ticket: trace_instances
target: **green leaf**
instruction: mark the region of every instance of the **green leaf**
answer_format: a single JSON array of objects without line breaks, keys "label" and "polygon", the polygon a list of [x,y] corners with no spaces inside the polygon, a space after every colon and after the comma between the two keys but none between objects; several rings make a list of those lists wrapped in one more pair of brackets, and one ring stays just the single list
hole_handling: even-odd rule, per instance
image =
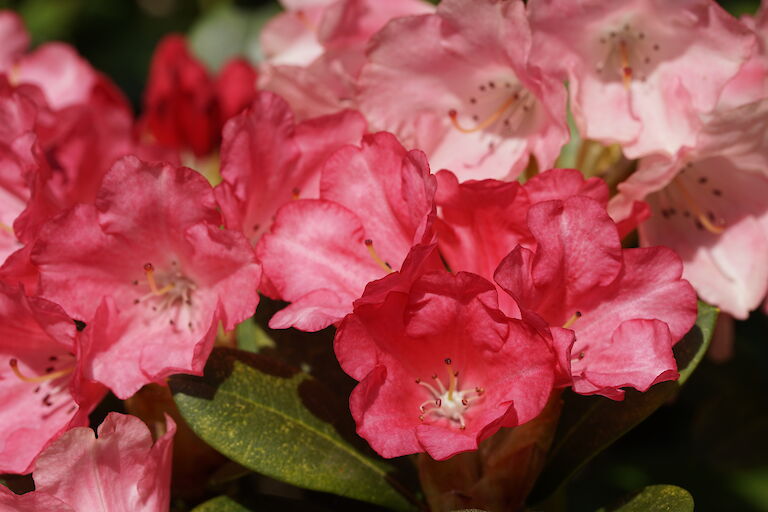
[{"label": "green leaf", "polygon": [[599,396],[583,396],[567,391],[564,395],[564,406],[557,432],[544,469],[529,499],[532,504],[546,498],[555,492],[583,466],[595,456],[637,425],[674,396],[688,379],[705,354],[711,340],[718,312],[716,308],[699,301],[696,325],[674,348],[680,376],[679,381],[658,383],[644,393],[631,389],[626,390],[625,400],[618,402]]},{"label": "green leaf", "polygon": [[254,320],[253,318],[249,318],[236,326],[236,331],[237,347],[242,350],[257,353],[264,348],[274,348],[276,345],[274,341]]},{"label": "green leaf", "polygon": [[203,503],[194,508],[191,512],[252,512],[227,496],[219,496]]},{"label": "green leaf", "polygon": [[670,485],[654,485],[646,487],[639,492],[631,496],[623,505],[606,509],[601,509],[597,512],[645,512],[649,511],[660,512],[694,512],[694,501],[690,493],[686,490],[676,486]]},{"label": "green leaf", "polygon": [[232,349],[216,349],[210,357],[203,377],[177,376],[170,381],[179,410],[198,436],[226,456],[254,471],[300,487],[327,492],[399,510],[411,510],[409,502],[390,485],[388,466],[361,453],[342,437],[341,432],[354,441],[359,440],[354,433],[346,406],[336,410],[337,397],[311,376],[279,364],[263,356]]}]

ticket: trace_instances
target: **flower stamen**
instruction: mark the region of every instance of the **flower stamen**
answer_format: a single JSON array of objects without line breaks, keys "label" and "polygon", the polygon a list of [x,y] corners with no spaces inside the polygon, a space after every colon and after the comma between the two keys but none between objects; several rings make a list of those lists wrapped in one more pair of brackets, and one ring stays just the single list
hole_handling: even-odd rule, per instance
[{"label": "flower stamen", "polygon": [[580,311],[576,311],[563,325],[562,328],[568,329],[580,318],[581,318],[582,314]]},{"label": "flower stamen", "polygon": [[449,115],[452,125],[459,131],[463,133],[472,133],[483,130],[494,124],[496,122],[503,116],[507,109],[513,105],[518,100],[520,96],[517,92],[507,98],[498,109],[493,112],[484,120],[475,126],[470,128],[466,128],[460,124],[457,118],[458,114],[456,110],[452,108],[449,112]]},{"label": "flower stamen", "polygon": [[158,288],[156,281],[154,277],[154,266],[150,263],[146,263],[143,267],[145,271],[147,281],[149,285],[151,292],[155,295],[160,296],[164,295],[170,291],[175,287],[175,283],[170,283],[162,288]]},{"label": "flower stamen", "polygon": [[380,258],[376,252],[373,246],[373,241],[370,239],[366,239],[364,242],[367,249],[372,259],[384,270],[389,273],[393,272],[391,265],[387,262]]},{"label": "flower stamen", "polygon": [[711,233],[718,235],[722,234],[726,228],[725,224],[721,222],[715,223],[699,206],[694,197],[680,181],[677,179],[673,182],[680,192],[684,201],[688,207],[696,217],[701,226]]},{"label": "flower stamen", "polygon": [[51,381],[64,376],[70,373],[74,370],[74,366],[42,375],[35,377],[29,377],[23,374],[18,367],[18,363],[17,359],[13,358],[9,360],[9,365],[16,377],[25,382],[32,383],[39,383]]}]

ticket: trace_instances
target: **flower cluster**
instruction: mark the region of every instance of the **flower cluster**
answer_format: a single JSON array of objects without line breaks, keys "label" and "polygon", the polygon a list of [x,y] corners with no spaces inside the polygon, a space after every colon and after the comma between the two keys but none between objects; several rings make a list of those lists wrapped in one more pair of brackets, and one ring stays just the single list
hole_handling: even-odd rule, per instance
[{"label": "flower cluster", "polygon": [[[270,327],[316,331],[336,326],[334,349],[341,368],[358,382],[349,403],[359,434],[384,458],[425,452],[438,461],[472,449],[503,427],[515,427],[536,418],[560,389],[622,400],[625,387],[640,390],[679,377],[672,347],[694,326],[698,295],[739,319],[757,307],[768,291],[768,95],[767,12],[737,21],[710,0],[581,0],[443,0],[437,7],[419,0],[283,0],[286,8],[261,33],[264,58],[258,70],[243,59],[232,60],[214,77],[189,51],[183,36],[170,36],[158,46],[151,68],[142,115],[137,120],[116,86],[65,45],[54,42],[27,52],[29,38],[16,14],[0,12],[0,426],[0,473],[33,473],[39,491],[17,498],[0,487],[0,505],[94,511],[87,489],[110,489],[108,499],[159,511],[168,503],[157,481],[167,479],[173,422],[154,446],[133,417],[109,416],[97,440],[81,426],[108,391],[126,400],[143,386],[179,373],[200,375],[220,330],[229,331],[254,314],[261,294],[289,303],[270,319]],[[107,466],[116,452],[136,463],[125,481],[65,483],[51,466],[82,459]],[[576,170],[553,168],[570,137],[567,104],[582,141]],[[621,238],[638,228],[640,248],[624,248]]]}]

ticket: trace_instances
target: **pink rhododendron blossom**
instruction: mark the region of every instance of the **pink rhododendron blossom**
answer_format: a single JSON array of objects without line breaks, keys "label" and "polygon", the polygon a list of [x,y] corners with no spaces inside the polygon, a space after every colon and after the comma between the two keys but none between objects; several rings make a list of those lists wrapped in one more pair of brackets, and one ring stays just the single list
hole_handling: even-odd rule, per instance
[{"label": "pink rhododendron blossom", "polygon": [[0,72],[7,73],[10,69],[15,61],[20,57],[27,48],[30,42],[30,38],[19,15],[12,11],[5,11],[0,11]]},{"label": "pink rhododendron blossom", "polygon": [[33,131],[35,125],[37,110],[32,99],[14,89],[0,77],[0,262],[4,261],[9,255],[20,247],[14,228],[14,222],[25,208],[30,196],[29,184],[39,163],[39,155],[36,143],[37,139]]},{"label": "pink rhododendron blossom", "polygon": [[290,6],[288,11],[279,15],[267,25],[262,33],[261,42],[267,60],[262,69],[260,87],[279,93],[286,98],[300,119],[333,113],[344,108],[356,108],[357,78],[365,60],[364,51],[370,37],[390,20],[398,17],[433,12],[435,7],[421,0],[336,0],[315,3],[298,8]]},{"label": "pink rhododendron blossom", "polygon": [[34,132],[41,152],[45,155],[45,161],[30,182],[31,197],[26,209],[15,226],[19,238],[26,243],[34,239],[40,226],[50,218],[75,204],[93,202],[104,175],[116,160],[132,151],[141,153],[142,149],[134,143],[132,135],[133,118],[129,104],[117,87],[104,77],[98,75],[85,102],[59,110],[51,110],[47,104],[38,102],[37,121]]},{"label": "pink rhododendron blossom", "polygon": [[[363,299],[340,325],[335,341],[335,350],[343,370],[360,382],[350,397],[350,408],[357,425],[357,431],[383,457],[394,457],[423,451],[440,461],[462,451],[477,449],[479,443],[503,426],[512,427],[533,419],[544,407],[552,389],[555,363],[547,342],[536,330],[522,321],[508,318],[498,308],[494,286],[483,278],[469,273],[450,274],[440,271],[425,274],[405,289],[394,289],[376,302]],[[397,273],[386,277],[381,283],[398,278]]]},{"label": "pink rhododendron blossom", "polygon": [[352,302],[361,295],[367,283],[398,269],[414,244],[431,242],[432,236],[431,220],[434,209],[435,183],[423,154],[418,151],[406,151],[390,133],[364,135],[361,147],[349,146],[341,148],[328,159],[322,169],[319,199],[294,201],[280,208],[270,232],[263,236],[257,247],[257,253],[264,267],[265,276],[273,284],[277,297],[293,303],[275,315],[269,323],[274,328],[295,327],[304,330],[319,330],[338,321],[352,309]]},{"label": "pink rhododendron blossom", "polygon": [[91,411],[106,393],[106,388],[83,380],[76,358],[75,324],[58,305],[40,298],[31,298],[24,295],[23,288],[9,286],[0,281],[0,455],[0,473],[26,473],[31,469],[35,458],[43,448],[64,431],[74,426],[86,425]]},{"label": "pink rhododendron blossom", "polygon": [[[19,496],[13,495],[0,485],[0,510],[48,510],[60,512],[116,512],[121,511],[152,512],[167,512],[170,501],[171,452],[176,427],[171,417],[165,416],[167,432],[154,442],[147,426],[138,418],[112,412],[99,427],[97,437],[91,429],[86,427],[72,429],[46,449],[39,458],[34,473],[35,491]],[[33,509],[35,505],[55,508]]]},{"label": "pink rhododendron blossom", "polygon": [[700,127],[698,115],[713,110],[726,83],[734,77],[749,57],[755,42],[753,34],[711,0],[686,0],[674,3],[661,0],[629,0],[617,2],[604,2],[600,0],[534,0],[527,3],[534,32],[535,60],[553,71],[559,71],[568,82],[573,113],[582,137],[610,143],[621,143],[625,154],[632,159],[654,152],[673,154],[683,146],[692,144]]},{"label": "pink rhododendron blossom", "polygon": [[633,387],[643,391],[655,383],[678,378],[672,347],[692,326],[696,318],[696,295],[689,283],[681,279],[682,263],[673,252],[665,248],[622,249],[617,228],[601,203],[585,196],[574,196],[566,199],[544,201],[532,205],[527,214],[528,227],[536,242],[535,248],[516,247],[501,263],[495,274],[496,282],[516,299],[521,309],[533,311],[552,326],[561,326],[574,331],[576,338],[569,355],[574,391],[585,394],[597,393],[615,399],[623,398],[623,387]]},{"label": "pink rhododendron blossom", "polygon": [[190,169],[146,164],[133,157],[126,157],[115,164],[105,178],[94,205],[79,205],[48,223],[42,231],[33,251],[32,260],[40,269],[40,294],[57,302],[73,317],[86,322],[93,338],[83,362],[83,370],[86,377],[107,384],[118,397],[127,398],[147,382],[159,382],[172,373],[200,373],[211,349],[219,321],[228,330],[252,314],[258,302],[257,288],[261,273],[250,245],[241,233],[219,229],[221,222],[211,188],[203,177]]},{"label": "pink rhododendron blossom", "polygon": [[612,200],[612,214],[616,219],[625,216],[628,201],[646,198],[654,212],[653,218],[640,226],[641,245],[663,244],[677,251],[685,264],[684,277],[691,281],[701,297],[739,319],[743,319],[760,304],[768,289],[768,204],[768,137],[768,99],[727,110],[720,110],[704,119],[706,123],[694,147],[681,149],[675,157],[653,156],[641,160],[637,172],[619,186],[620,194]]},{"label": "pink rhododendron blossom", "polygon": [[460,179],[513,178],[527,166],[531,154],[536,158],[539,168],[550,168],[568,137],[566,122],[566,90],[560,81],[542,71],[537,63],[529,59],[531,48],[531,35],[523,3],[517,0],[507,2],[459,0],[448,0],[440,3],[436,14],[402,18],[393,21],[373,38],[360,79],[360,107],[374,128],[392,131],[408,146],[424,150],[435,168],[450,168]]},{"label": "pink rhododendron blossom", "polygon": [[319,195],[320,167],[327,157],[342,146],[359,142],[366,128],[365,120],[357,112],[347,111],[302,122],[297,124],[286,102],[272,93],[260,92],[248,109],[228,122],[224,130],[221,153],[222,161],[221,173],[223,180],[216,190],[216,195],[221,205],[226,225],[231,229],[240,230],[254,243],[269,229],[274,215],[279,207],[297,197],[316,199]]}]

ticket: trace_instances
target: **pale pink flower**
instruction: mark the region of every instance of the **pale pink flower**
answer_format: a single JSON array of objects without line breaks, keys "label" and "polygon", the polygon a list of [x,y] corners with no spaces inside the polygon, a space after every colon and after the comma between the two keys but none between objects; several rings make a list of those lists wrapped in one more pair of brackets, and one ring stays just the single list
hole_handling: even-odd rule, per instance
[{"label": "pale pink flower", "polygon": [[374,128],[394,132],[406,146],[424,150],[434,168],[450,168],[461,180],[490,178],[509,179],[516,177],[528,164],[530,156],[534,156],[540,168],[550,168],[568,137],[566,122],[566,89],[560,80],[542,71],[538,63],[530,58],[532,38],[522,1],[495,2],[491,0],[448,0],[440,3],[436,14],[401,18],[392,21],[372,39],[368,52],[368,61],[360,75],[360,108]]},{"label": "pale pink flower", "polygon": [[166,415],[166,432],[154,442],[147,426],[139,418],[112,412],[99,427],[97,437],[91,429],[86,427],[72,429],[47,448],[38,458],[34,473],[35,491],[17,496],[0,485],[0,509],[17,511],[98,512],[167,512],[170,505],[170,485],[172,445],[176,427],[172,419]]},{"label": "pale pink flower", "polygon": [[698,116],[714,108],[723,89],[742,67],[751,53],[756,40],[748,29],[718,6],[714,0],[627,0],[607,2],[600,0],[532,0],[528,4],[534,35],[535,60],[568,80],[573,113],[582,137],[607,143],[620,143],[629,159],[657,152],[672,155],[683,146],[693,144],[700,125]]}]

